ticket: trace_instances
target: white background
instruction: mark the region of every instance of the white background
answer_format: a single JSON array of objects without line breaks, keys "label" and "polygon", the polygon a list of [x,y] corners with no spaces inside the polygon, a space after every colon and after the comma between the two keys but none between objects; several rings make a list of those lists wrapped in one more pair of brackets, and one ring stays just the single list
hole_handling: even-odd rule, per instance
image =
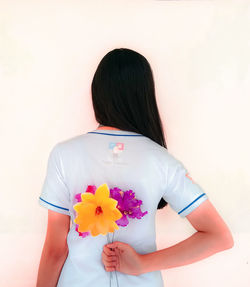
[{"label": "white background", "polygon": [[[147,58],[153,70],[156,88],[157,101],[167,137],[168,150],[188,167],[190,175],[204,190],[231,230],[235,241],[234,247],[195,263],[162,271],[166,287],[209,287],[213,286],[242,287],[250,286],[250,171],[249,167],[250,153],[250,138],[249,134],[250,112],[250,1],[54,1],[8,1],[0,0],[0,132],[1,139],[0,246],[0,287],[35,287],[37,271],[46,230],[47,210],[37,204],[45,174],[48,154],[53,145],[57,142],[97,128],[92,107],[90,85],[97,66],[103,56],[112,49],[123,47],[136,50]],[[186,219],[182,218],[168,206],[157,213],[157,249],[166,248],[188,237],[195,231]]]}]

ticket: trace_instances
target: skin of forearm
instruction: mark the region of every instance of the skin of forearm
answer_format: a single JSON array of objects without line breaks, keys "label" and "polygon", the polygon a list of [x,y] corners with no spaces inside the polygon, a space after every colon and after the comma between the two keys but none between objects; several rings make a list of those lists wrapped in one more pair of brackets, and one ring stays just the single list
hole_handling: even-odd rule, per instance
[{"label": "skin of forearm", "polygon": [[198,231],[186,239],[170,247],[146,254],[142,254],[142,273],[150,272],[158,270],[168,269],[185,265],[201,260],[210,256],[216,253],[232,247],[231,245],[225,243],[225,240],[219,239],[218,235]]},{"label": "skin of forearm", "polygon": [[44,249],[42,253],[41,259],[40,261],[37,279],[36,287],[56,287],[58,282],[59,277],[63,266],[68,254],[68,249],[64,252],[56,254],[54,254],[45,249]]}]

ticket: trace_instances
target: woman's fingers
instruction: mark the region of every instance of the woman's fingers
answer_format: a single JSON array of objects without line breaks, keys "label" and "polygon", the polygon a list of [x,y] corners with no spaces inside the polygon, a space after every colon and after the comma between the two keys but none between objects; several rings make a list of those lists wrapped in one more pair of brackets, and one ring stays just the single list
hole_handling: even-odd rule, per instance
[{"label": "woman's fingers", "polygon": [[115,251],[109,250],[111,249],[105,246],[104,246],[102,254],[102,261],[105,267],[105,270],[111,272],[109,271],[114,271],[116,270],[115,267],[117,263],[117,260]]},{"label": "woman's fingers", "polygon": [[105,267],[105,270],[108,271],[115,271],[116,269],[116,261],[109,261],[104,258],[105,256],[105,254],[102,258],[103,263]]},{"label": "woman's fingers", "polygon": [[113,267],[109,268],[111,267],[106,267],[105,265],[105,270],[109,272],[112,271],[110,272],[117,270]]},{"label": "woman's fingers", "polygon": [[103,260],[108,263],[116,262],[116,256],[110,256],[106,255],[103,251],[102,256]]},{"label": "woman's fingers", "polygon": [[115,255],[116,254],[114,250],[111,250],[111,248],[109,248],[105,245],[104,244],[103,251],[108,255]]}]

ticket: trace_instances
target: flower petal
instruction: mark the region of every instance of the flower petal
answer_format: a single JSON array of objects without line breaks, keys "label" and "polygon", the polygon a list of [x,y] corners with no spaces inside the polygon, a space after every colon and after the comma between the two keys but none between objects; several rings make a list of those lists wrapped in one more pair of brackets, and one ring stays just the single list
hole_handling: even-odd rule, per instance
[{"label": "flower petal", "polygon": [[116,200],[112,198],[109,198],[105,199],[102,203],[102,207],[105,208],[113,209],[116,208],[117,204],[117,200]]},{"label": "flower petal", "polygon": [[118,220],[116,222],[118,226],[127,226],[129,222],[127,217],[124,213],[123,216]]},{"label": "flower petal", "polygon": [[79,213],[79,212],[84,213],[86,212],[87,213],[92,211],[92,213],[95,212],[96,206],[94,203],[84,202],[78,202],[80,203],[76,203],[73,207],[73,209]]},{"label": "flower petal", "polygon": [[96,202],[95,197],[95,195],[89,192],[85,193],[87,192],[81,194],[82,203],[83,202],[97,203]]},{"label": "flower petal", "polygon": [[113,212],[113,216],[115,217],[113,217],[115,221],[121,218],[123,215],[118,209],[114,209]]},{"label": "flower petal", "polygon": [[95,196],[97,205],[101,205],[104,199],[109,198],[110,193],[109,190],[108,186],[105,182],[104,184],[100,185],[95,192]]}]

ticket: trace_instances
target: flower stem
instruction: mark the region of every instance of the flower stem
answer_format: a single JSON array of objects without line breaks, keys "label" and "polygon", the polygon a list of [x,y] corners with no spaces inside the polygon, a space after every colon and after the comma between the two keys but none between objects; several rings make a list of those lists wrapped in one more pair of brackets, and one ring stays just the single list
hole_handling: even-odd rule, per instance
[{"label": "flower stem", "polygon": [[[113,242],[115,229],[112,236],[112,241],[110,242],[110,240],[109,233],[107,233],[108,244],[109,243],[114,243]],[[115,269],[116,283],[117,281],[117,287],[119,287],[119,285],[116,271]],[[110,287],[111,287],[111,280],[113,272],[111,270],[110,275]]]}]

